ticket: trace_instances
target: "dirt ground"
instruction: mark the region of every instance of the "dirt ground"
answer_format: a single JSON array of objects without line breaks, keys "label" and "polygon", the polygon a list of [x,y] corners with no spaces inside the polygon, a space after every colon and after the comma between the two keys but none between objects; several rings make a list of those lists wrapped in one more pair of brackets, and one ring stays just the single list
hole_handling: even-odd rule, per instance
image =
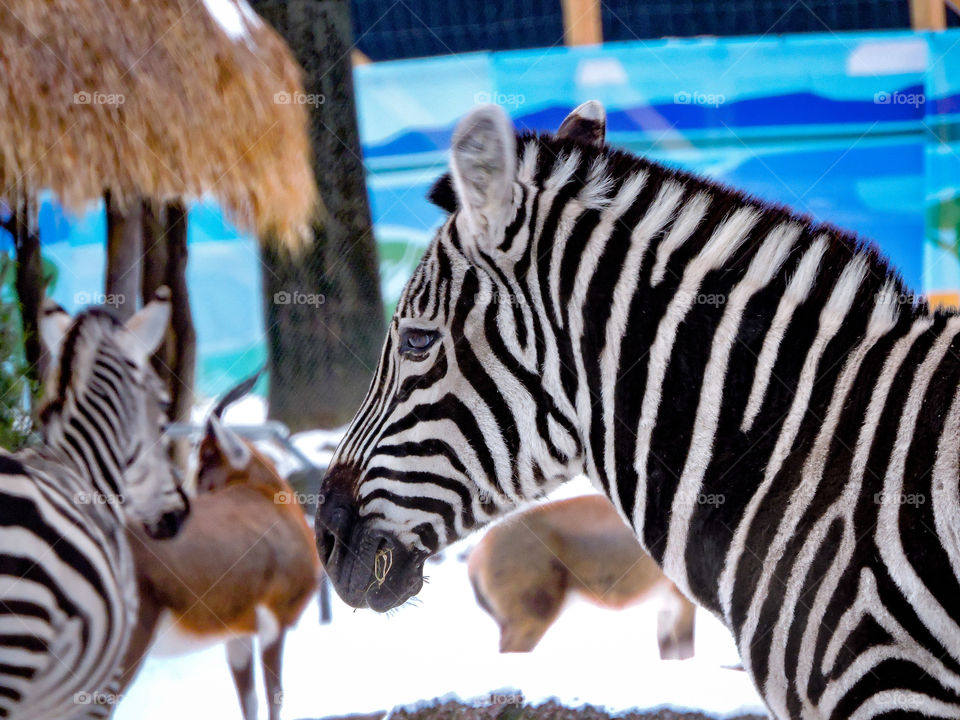
[{"label": "dirt ground", "polygon": [[[452,701],[438,703],[413,710],[397,709],[389,713],[389,720],[715,720],[715,717],[696,712],[678,712],[665,708],[643,711],[633,711],[612,715],[602,709],[587,705],[577,708],[570,708],[551,701],[533,707],[507,695],[505,702],[497,702],[497,698],[472,704]],[[384,720],[388,713],[376,713],[367,715],[357,715],[340,718],[326,718],[323,720]],[[740,715],[726,720],[768,720],[762,715]]]}]

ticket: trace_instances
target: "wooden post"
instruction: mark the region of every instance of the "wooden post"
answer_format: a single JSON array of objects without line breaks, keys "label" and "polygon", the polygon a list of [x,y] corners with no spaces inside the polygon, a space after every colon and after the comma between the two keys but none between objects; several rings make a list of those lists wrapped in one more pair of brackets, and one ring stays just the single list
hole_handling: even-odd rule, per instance
[{"label": "wooden post", "polygon": [[[31,211],[28,198],[24,197],[18,201],[13,209],[12,229],[16,258],[16,268],[15,285],[20,309],[27,375],[35,391],[38,391],[45,377],[46,366],[48,357],[42,345],[39,333],[39,327],[45,295],[40,239],[37,230],[31,226]],[[34,397],[39,395],[35,392]]]},{"label": "wooden post", "polygon": [[911,23],[914,30],[942,30],[946,28],[946,6],[944,0],[910,0]]},{"label": "wooden post", "polygon": [[119,208],[108,190],[104,195],[107,231],[107,255],[104,292],[105,296],[101,301],[93,304],[104,304],[113,308],[123,321],[128,319],[136,312],[141,278],[139,266],[142,249],[142,233],[139,204],[134,204],[129,208]]},{"label": "wooden post", "polygon": [[[162,203],[144,198],[141,208],[143,256],[141,262],[141,291],[142,303],[145,304],[153,298],[158,288],[168,284],[168,250]],[[154,355],[152,362],[155,371],[170,393],[174,391],[172,368],[174,361],[174,336],[172,328],[168,328],[167,335]]]},{"label": "wooden post", "polygon": [[[165,231],[167,250],[167,283],[171,292],[171,326],[173,334],[173,358],[169,367],[172,374],[171,395],[171,405],[168,415],[172,422],[188,422],[194,399],[194,388],[196,368],[196,335],[191,313],[186,275],[187,259],[187,210],[181,201],[167,202]],[[189,448],[188,443],[182,443],[175,450],[175,458],[185,467]]]},{"label": "wooden post", "polygon": [[155,201],[144,199],[141,204],[141,218],[142,228],[141,233],[143,254],[141,260],[141,283],[142,303],[147,303],[153,298],[157,289],[161,286],[167,284],[167,270],[168,258],[167,243],[161,204]]},{"label": "wooden post", "polygon": [[601,7],[600,0],[561,0],[562,4],[565,43],[569,46],[599,44],[603,42]]}]

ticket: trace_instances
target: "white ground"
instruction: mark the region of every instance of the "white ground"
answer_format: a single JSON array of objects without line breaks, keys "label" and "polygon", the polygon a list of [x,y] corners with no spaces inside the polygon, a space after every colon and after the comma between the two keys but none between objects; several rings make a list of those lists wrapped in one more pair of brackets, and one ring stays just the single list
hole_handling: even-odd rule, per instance
[{"label": "white ground", "polygon": [[[498,631],[493,621],[476,605],[461,556],[473,538],[448,549],[442,562],[427,564],[429,579],[416,605],[405,607],[388,616],[352,610],[333,597],[333,624],[319,625],[316,598],[287,638],[284,662],[284,720],[377,711],[453,694],[468,700],[520,691],[528,702],[554,697],[571,706],[588,703],[618,710],[663,706],[699,709],[721,717],[741,710],[763,713],[761,702],[744,673],[722,667],[739,662],[732,639],[718,621],[702,610],[697,613],[696,658],[686,661],[660,661],[655,636],[657,601],[619,612],[600,609],[575,598],[533,653],[520,655],[498,654]],[[241,717],[222,645],[175,657],[152,656],[118,708],[117,720],[202,720]],[[254,422],[263,410],[253,398],[230,411],[227,421]],[[328,438],[320,433],[298,437],[298,447],[314,455]],[[565,496],[591,492],[584,479],[563,490]],[[264,701],[261,697],[261,717],[265,717]]]}]

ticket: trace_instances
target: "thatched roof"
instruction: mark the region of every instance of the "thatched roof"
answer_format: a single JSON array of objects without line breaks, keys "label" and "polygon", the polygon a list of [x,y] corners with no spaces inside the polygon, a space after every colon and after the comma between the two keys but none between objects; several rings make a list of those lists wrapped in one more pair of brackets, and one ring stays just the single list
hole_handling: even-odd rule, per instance
[{"label": "thatched roof", "polygon": [[137,199],[214,196],[241,225],[291,241],[308,222],[314,209],[316,191],[310,164],[307,111],[298,68],[283,40],[241,0],[2,0],[0,10],[0,198],[9,200],[51,189],[66,206],[77,209],[109,190],[122,205]]}]

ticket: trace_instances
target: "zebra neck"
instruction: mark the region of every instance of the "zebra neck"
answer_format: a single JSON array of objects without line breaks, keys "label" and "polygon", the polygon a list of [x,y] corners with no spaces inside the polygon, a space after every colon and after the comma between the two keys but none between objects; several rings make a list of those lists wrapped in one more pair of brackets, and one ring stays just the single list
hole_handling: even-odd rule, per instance
[{"label": "zebra neck", "polygon": [[[548,287],[541,289],[557,348],[560,384],[574,409],[585,444],[585,468],[632,523],[656,561],[663,563],[671,537],[670,517],[693,517],[699,504],[714,502],[714,519],[729,537],[737,508],[762,479],[762,469],[776,449],[775,442],[791,407],[801,404],[810,417],[823,419],[840,372],[869,336],[871,345],[905,334],[917,313],[904,287],[875,255],[827,228],[811,226],[783,212],[744,202],[740,197],[689,191],[672,179],[634,192],[629,203],[615,199],[587,225],[575,229],[552,250],[560,255]],[[805,431],[793,439],[809,446],[813,436]]]},{"label": "zebra neck", "polygon": [[122,454],[123,439],[118,437],[105,422],[94,422],[90,413],[78,412],[64,412],[49,417],[45,430],[46,448],[56,461],[70,469],[79,482],[77,488],[70,488],[76,493],[87,493],[90,503],[108,505],[119,514],[119,506],[124,500],[121,488],[124,469]]}]

